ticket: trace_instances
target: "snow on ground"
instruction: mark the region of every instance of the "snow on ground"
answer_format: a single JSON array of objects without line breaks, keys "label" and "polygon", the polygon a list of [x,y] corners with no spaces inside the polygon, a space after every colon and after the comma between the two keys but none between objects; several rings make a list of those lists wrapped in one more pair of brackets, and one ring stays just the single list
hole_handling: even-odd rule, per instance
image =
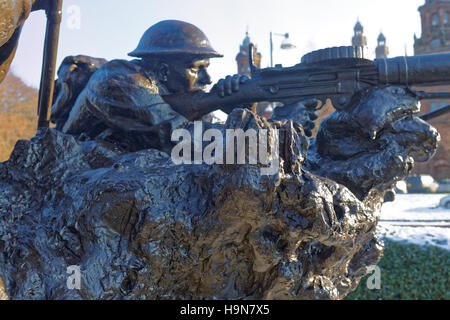
[{"label": "snow on ground", "polygon": [[380,221],[377,228],[377,232],[390,240],[406,242],[419,245],[433,245],[450,251],[450,209],[438,207],[440,199],[449,194],[398,194],[394,202],[385,203],[382,208]]}]

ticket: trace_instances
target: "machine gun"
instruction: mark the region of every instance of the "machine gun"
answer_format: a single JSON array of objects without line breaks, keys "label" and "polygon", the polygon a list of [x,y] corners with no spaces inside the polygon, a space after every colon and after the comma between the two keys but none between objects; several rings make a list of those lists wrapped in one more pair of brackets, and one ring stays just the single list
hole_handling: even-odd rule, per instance
[{"label": "machine gun", "polygon": [[[239,91],[230,96],[218,97],[217,88],[213,87],[208,93],[202,91],[191,93],[168,95],[162,98],[176,110],[190,120],[198,119],[203,115],[218,109],[222,110],[228,113],[236,106],[264,101],[273,102],[280,102],[286,105],[307,98],[316,98],[324,104],[329,98],[336,110],[344,110],[356,93],[362,90],[381,85],[397,85],[409,87],[414,85],[427,86],[450,84],[450,53],[441,53],[406,57],[384,58],[373,61],[361,58],[359,52],[352,47],[337,47],[318,50],[305,55],[302,59],[300,64],[290,67],[283,67],[278,65],[273,68],[256,69],[251,61],[252,53],[252,46],[249,50],[251,72],[251,79],[242,84]],[[450,93],[446,92],[435,93],[420,91],[412,91],[419,100],[426,99],[433,99],[450,98]]]}]

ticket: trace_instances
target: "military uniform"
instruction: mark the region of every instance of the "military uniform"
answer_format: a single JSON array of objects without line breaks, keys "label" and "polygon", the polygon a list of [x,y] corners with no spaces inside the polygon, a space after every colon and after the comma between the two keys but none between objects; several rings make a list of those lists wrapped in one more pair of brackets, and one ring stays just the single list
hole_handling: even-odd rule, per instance
[{"label": "military uniform", "polygon": [[79,95],[62,130],[63,132],[75,135],[85,134],[92,139],[99,137],[108,140],[115,141],[123,147],[130,151],[151,148],[156,148],[167,152],[171,145],[170,133],[188,120],[176,112],[162,100],[161,94],[167,94],[167,89],[157,81],[155,76],[143,68],[141,60],[113,60],[104,64],[93,74],[84,90]]},{"label": "military uniform", "polygon": [[[79,95],[62,129],[66,133],[81,136],[85,135],[90,139],[98,139],[107,140],[117,144],[129,151],[134,151],[142,149],[155,148],[170,153],[172,148],[171,135],[172,131],[183,126],[189,122],[186,118],[173,110],[171,106],[164,102],[162,96],[170,93],[168,82],[163,84],[159,81],[166,81],[167,77],[160,78],[155,75],[150,61],[158,61],[162,57],[167,59],[167,64],[174,63],[183,56],[187,59],[221,57],[212,47],[203,32],[193,25],[182,21],[174,20],[165,20],[154,25],[145,32],[135,50],[129,53],[130,56],[141,58],[143,60],[113,60],[102,65],[90,78],[86,86]],[[187,70],[179,70],[181,75]]]}]

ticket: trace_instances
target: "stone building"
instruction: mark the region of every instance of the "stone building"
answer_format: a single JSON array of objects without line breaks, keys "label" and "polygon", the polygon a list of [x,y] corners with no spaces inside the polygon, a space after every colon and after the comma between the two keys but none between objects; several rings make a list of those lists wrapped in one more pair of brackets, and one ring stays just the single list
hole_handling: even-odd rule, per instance
[{"label": "stone building", "polygon": [[359,20],[358,20],[354,27],[354,34],[352,38],[352,46],[362,53],[362,57],[365,57],[365,53],[367,50],[367,39],[365,35],[364,34],[364,29]]},{"label": "stone building", "polygon": [[253,58],[252,56],[253,64],[258,68],[260,68],[261,60],[261,54],[257,51],[257,47],[250,39],[247,31],[246,35],[240,47],[239,52],[236,57],[238,72],[238,74],[246,74],[250,76],[251,72],[249,62],[249,44],[253,44],[254,47],[253,52]]},{"label": "stone building", "polygon": [[450,22],[449,18],[450,10],[450,0],[426,0],[425,4],[418,9],[420,13],[421,19],[422,33],[421,38],[414,37],[414,46],[415,54],[424,54],[450,51],[450,35],[446,33],[450,32]]},{"label": "stone building", "polygon": [[[251,72],[249,62],[249,46],[251,43],[254,47],[252,60],[253,64],[256,68],[261,68],[261,53],[258,52],[256,44],[253,43],[250,38],[248,32],[246,32],[246,35],[240,47],[239,52],[236,57],[237,64],[238,74],[246,74],[251,76]],[[254,105],[253,107],[257,114],[261,115],[267,118],[270,118],[272,114],[272,104],[265,102],[261,102]]]},{"label": "stone building", "polygon": [[[450,0],[426,0],[425,4],[418,8],[421,16],[422,32],[421,38],[414,37],[414,47],[415,55],[424,54],[429,54],[443,52],[450,52],[450,22],[449,18],[450,10]],[[446,179],[450,179],[450,114],[448,114],[429,121],[441,134],[441,142],[435,157],[431,160],[425,163],[417,163],[412,174],[431,174],[436,180]],[[432,111],[450,104],[450,99],[446,100],[427,100],[421,102],[421,113],[426,113]],[[450,92],[450,85],[445,86],[440,86],[417,88],[424,91],[443,92]]]},{"label": "stone building", "polygon": [[380,32],[380,33],[377,40],[377,46],[375,51],[376,57],[376,59],[381,58],[387,58],[389,54],[389,50],[386,44],[386,38],[383,33]]}]

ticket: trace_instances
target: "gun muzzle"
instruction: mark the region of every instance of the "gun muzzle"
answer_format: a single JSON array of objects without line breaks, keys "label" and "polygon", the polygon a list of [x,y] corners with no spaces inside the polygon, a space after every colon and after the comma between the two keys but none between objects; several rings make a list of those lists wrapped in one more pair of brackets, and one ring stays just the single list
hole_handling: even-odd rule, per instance
[{"label": "gun muzzle", "polygon": [[441,53],[411,56],[406,56],[391,58],[386,58],[376,59],[374,62],[378,69],[378,77],[380,84],[393,85],[404,85],[409,86],[413,85],[430,86],[445,84],[450,84],[450,52],[448,53]]}]

